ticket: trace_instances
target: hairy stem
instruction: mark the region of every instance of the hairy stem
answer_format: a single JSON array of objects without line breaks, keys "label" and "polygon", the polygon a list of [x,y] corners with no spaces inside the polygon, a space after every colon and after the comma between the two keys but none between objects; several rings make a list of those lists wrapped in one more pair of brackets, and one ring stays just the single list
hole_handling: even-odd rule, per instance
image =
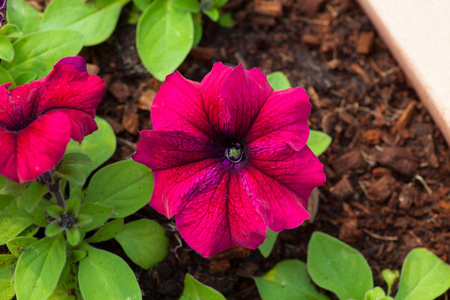
[{"label": "hairy stem", "polygon": [[63,208],[65,208],[65,204],[63,195],[61,191],[60,184],[61,179],[57,178],[55,178],[54,181],[47,182],[48,189],[50,193],[52,193],[56,201],[57,205]]}]

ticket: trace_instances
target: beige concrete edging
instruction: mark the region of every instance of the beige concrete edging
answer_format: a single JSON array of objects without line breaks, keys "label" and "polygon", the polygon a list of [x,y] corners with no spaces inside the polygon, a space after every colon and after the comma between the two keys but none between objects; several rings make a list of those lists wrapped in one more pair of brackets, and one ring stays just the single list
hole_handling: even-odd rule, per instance
[{"label": "beige concrete edging", "polygon": [[443,134],[448,144],[450,145],[450,16],[450,0],[357,0],[370,19],[398,62],[419,96]]}]

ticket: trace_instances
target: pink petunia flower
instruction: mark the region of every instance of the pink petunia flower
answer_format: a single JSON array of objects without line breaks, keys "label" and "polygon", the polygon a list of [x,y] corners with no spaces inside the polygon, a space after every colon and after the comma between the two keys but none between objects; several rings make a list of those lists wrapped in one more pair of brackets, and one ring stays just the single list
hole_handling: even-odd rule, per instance
[{"label": "pink petunia flower", "polygon": [[133,159],[151,168],[155,179],[155,186],[150,203],[152,207],[169,218],[174,216],[180,234],[191,247],[207,257],[215,254],[233,245],[254,249],[264,242],[267,227],[276,232],[297,227],[310,216],[305,208],[312,189],[325,183],[325,177],[322,164],[306,145],[309,133],[307,120],[311,107],[304,89],[297,88],[274,92],[263,73],[258,69],[245,70],[241,65],[233,69],[218,62],[200,83],[187,80],[177,72],[168,76],[154,100],[151,112],[153,130],[143,130]]},{"label": "pink petunia flower", "polygon": [[68,57],[60,60],[49,75],[45,78],[20,86],[8,91],[9,83],[0,85],[0,173],[11,180],[20,183],[29,180],[33,180],[38,176],[49,170],[53,169],[63,156],[67,145],[71,138],[79,142],[87,135],[98,129],[94,118],[96,109],[105,91],[105,84],[101,78],[87,73],[85,60],[80,57]]}]

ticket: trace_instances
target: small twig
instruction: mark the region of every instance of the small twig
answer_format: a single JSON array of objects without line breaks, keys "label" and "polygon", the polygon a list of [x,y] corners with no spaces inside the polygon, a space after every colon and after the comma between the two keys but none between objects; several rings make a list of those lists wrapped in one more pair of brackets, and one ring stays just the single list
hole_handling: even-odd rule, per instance
[{"label": "small twig", "polygon": [[434,193],[433,192],[430,188],[426,182],[423,178],[423,177],[417,174],[413,177],[416,179],[420,181],[424,187],[425,189],[430,195]]},{"label": "small twig", "polygon": [[398,239],[398,237],[396,236],[382,236],[372,232],[366,229],[363,229],[364,232],[373,238],[386,241],[397,241]]},{"label": "small twig", "polygon": [[135,150],[137,149],[136,144],[129,141],[123,138],[119,137],[117,137],[117,140],[122,143],[127,145],[131,147],[129,148],[131,148]]}]

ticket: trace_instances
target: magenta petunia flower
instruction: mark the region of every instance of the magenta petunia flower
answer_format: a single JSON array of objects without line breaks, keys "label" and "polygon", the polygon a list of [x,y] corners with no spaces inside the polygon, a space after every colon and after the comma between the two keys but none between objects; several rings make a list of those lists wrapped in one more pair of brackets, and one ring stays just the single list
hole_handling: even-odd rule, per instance
[{"label": "magenta petunia flower", "polygon": [[105,91],[105,84],[101,78],[87,73],[85,60],[80,57],[68,57],[60,60],[49,75],[45,78],[20,86],[8,91],[9,83],[0,85],[0,173],[11,180],[20,183],[29,180],[33,180],[38,176],[47,171],[53,169],[63,156],[67,145],[71,138],[79,142],[87,135],[98,129],[94,118],[96,109]]},{"label": "magenta petunia flower", "polygon": [[211,256],[233,245],[254,249],[264,242],[267,227],[276,232],[298,226],[310,216],[306,210],[307,200],[313,188],[324,184],[325,178],[322,164],[306,145],[309,133],[307,120],[311,107],[304,89],[297,88],[274,92],[263,73],[257,69],[246,70],[240,65],[233,69],[218,62],[201,83],[187,80],[177,72],[168,76],[154,100],[151,112],[153,130],[143,130],[133,159],[151,168],[154,174],[155,186],[150,204],[155,209],[169,218],[174,216],[180,234],[191,247],[205,256]]}]

